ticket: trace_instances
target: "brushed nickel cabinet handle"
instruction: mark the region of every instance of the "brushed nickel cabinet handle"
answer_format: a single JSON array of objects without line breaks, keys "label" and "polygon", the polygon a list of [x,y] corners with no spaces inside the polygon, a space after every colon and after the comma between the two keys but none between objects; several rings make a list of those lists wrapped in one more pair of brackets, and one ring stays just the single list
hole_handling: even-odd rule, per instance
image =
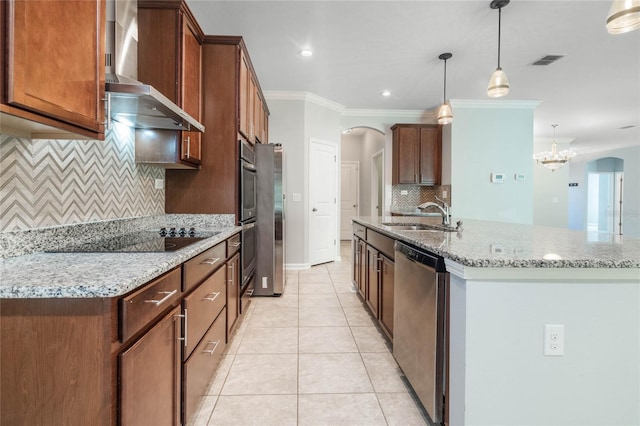
[{"label": "brushed nickel cabinet handle", "polygon": [[213,355],[216,349],[220,342],[220,340],[219,340],[215,342],[211,341],[206,344],[208,345],[212,344],[214,345],[212,349],[210,350],[203,350],[203,353]]},{"label": "brushed nickel cabinet handle", "polygon": [[[201,300],[211,301],[214,301],[220,294],[220,292],[213,292],[208,294],[209,297],[205,297]],[[211,296],[212,295],[214,296]]]},{"label": "brushed nickel cabinet handle", "polygon": [[178,290],[176,289],[170,292],[168,291],[162,291],[157,293],[160,294],[165,294],[165,295],[162,299],[158,300],[145,300],[145,303],[153,303],[157,306],[161,305],[163,303],[172,297]]},{"label": "brushed nickel cabinet handle", "polygon": [[238,247],[242,244],[239,242],[230,242],[229,244],[233,247]]},{"label": "brushed nickel cabinet handle", "polygon": [[187,136],[186,143],[187,147],[186,156],[188,158],[190,158],[190,136]]},{"label": "brushed nickel cabinet handle", "polygon": [[213,265],[216,263],[221,259],[219,258],[209,258],[204,260],[200,263],[203,264]]},{"label": "brushed nickel cabinet handle", "polygon": [[180,315],[180,314],[174,316],[174,318],[184,318],[184,337],[180,338],[176,339],[184,341],[184,345],[186,348],[187,344],[187,329],[188,331],[187,309],[184,309],[184,315]]}]

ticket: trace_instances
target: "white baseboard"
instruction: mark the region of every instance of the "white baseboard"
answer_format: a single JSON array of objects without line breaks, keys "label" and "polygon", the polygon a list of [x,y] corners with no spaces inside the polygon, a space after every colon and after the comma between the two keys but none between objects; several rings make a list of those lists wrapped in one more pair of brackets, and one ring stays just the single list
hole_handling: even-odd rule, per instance
[{"label": "white baseboard", "polygon": [[307,263],[302,263],[304,264],[285,264],[285,270],[303,270],[310,269],[311,267],[311,265]]}]

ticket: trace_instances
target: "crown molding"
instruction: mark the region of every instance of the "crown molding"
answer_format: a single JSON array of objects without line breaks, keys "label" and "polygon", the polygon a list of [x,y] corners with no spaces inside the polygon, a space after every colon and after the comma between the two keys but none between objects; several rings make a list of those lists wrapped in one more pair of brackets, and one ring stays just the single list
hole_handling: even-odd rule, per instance
[{"label": "crown molding", "polygon": [[533,109],[540,105],[541,101],[535,100],[476,100],[454,99],[450,99],[449,102],[452,108],[466,108],[489,109],[501,108],[508,109]]},{"label": "crown molding", "polygon": [[309,92],[274,91],[268,91],[263,93],[267,100],[292,100],[309,102],[341,113],[345,110],[345,106]]},{"label": "crown molding", "polygon": [[342,116],[361,117],[388,117],[411,118],[420,118],[436,120],[436,112],[429,110],[414,110],[370,109],[346,109],[342,112]]}]

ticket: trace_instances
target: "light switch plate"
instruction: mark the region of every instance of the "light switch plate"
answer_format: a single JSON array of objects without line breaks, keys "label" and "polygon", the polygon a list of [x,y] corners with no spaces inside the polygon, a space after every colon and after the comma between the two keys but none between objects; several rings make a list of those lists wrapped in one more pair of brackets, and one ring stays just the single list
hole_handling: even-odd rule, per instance
[{"label": "light switch plate", "polygon": [[301,194],[299,193],[292,193],[292,201],[295,202],[300,202],[301,200]]}]

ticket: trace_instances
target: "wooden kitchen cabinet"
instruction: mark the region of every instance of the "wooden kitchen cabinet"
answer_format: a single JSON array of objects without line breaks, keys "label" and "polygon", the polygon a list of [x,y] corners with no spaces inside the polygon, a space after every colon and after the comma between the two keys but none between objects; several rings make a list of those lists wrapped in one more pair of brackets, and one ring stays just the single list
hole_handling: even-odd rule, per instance
[{"label": "wooden kitchen cabinet", "polygon": [[239,88],[239,108],[238,131],[245,139],[251,143],[267,143],[268,114],[268,110],[261,94],[260,88],[245,51],[241,51],[240,55]]},{"label": "wooden kitchen cabinet", "polygon": [[379,252],[373,247],[367,244],[366,249],[367,277],[366,282],[365,300],[369,308],[375,317],[378,318],[379,310],[379,271],[380,271],[379,264]]},{"label": "wooden kitchen cabinet", "polygon": [[240,256],[237,252],[227,263],[227,300],[226,304],[227,310],[227,341],[229,340],[233,331],[237,319],[239,315],[239,303],[240,279]]},{"label": "wooden kitchen cabinet", "polygon": [[391,127],[393,134],[392,184],[440,185],[441,180],[442,158],[442,147],[441,127],[437,125],[415,124],[396,124]]},{"label": "wooden kitchen cabinet", "polygon": [[43,1],[6,0],[0,6],[1,37],[0,58],[0,114],[3,133],[17,132],[37,137],[73,139],[78,138],[104,139],[105,97],[105,0],[79,1],[57,0]]},{"label": "wooden kitchen cabinet", "polygon": [[180,308],[177,307],[164,316],[162,320],[127,349],[119,354],[120,416],[120,425],[125,426],[132,426],[145,424],[174,426],[180,423],[180,389],[181,377],[180,340],[181,336],[180,325]]},{"label": "wooden kitchen cabinet", "polygon": [[[257,91],[261,99],[264,98],[242,37],[230,36],[205,36],[202,46],[202,123],[208,130],[202,136],[203,146],[216,148],[203,150],[200,170],[196,173],[171,170],[167,170],[166,177],[165,211],[169,213],[212,214],[234,214],[239,221],[240,140],[245,139],[249,140],[253,111],[253,105],[251,99],[251,81],[255,85],[253,92]],[[261,126],[266,129],[267,124],[265,119]],[[266,103],[261,106],[266,109]]]},{"label": "wooden kitchen cabinet", "polygon": [[379,318],[383,329],[391,338],[393,337],[394,295],[394,284],[395,264],[393,260],[382,254],[379,255],[380,271],[379,275],[380,303]]},{"label": "wooden kitchen cabinet", "polygon": [[394,239],[354,222],[353,227],[353,282],[363,300],[375,318],[377,318],[384,332],[392,339],[393,333],[394,277]]},{"label": "wooden kitchen cabinet", "polygon": [[[156,1],[138,0],[139,37],[138,44],[138,79],[153,86],[199,122],[202,118],[202,66],[201,45],[204,34],[184,1],[180,0]],[[202,154],[201,143],[202,133],[195,131],[164,131],[158,134],[170,132],[176,133],[174,137],[154,138],[148,135],[142,144],[138,137],[142,132],[137,132],[136,145],[136,158],[137,162],[161,163],[168,168],[196,168],[201,164]],[[156,152],[163,153],[170,152],[174,157],[170,163],[164,156],[160,160],[152,158]],[[171,144],[173,148],[158,148],[157,144]],[[156,144],[150,143],[157,139]]]}]

